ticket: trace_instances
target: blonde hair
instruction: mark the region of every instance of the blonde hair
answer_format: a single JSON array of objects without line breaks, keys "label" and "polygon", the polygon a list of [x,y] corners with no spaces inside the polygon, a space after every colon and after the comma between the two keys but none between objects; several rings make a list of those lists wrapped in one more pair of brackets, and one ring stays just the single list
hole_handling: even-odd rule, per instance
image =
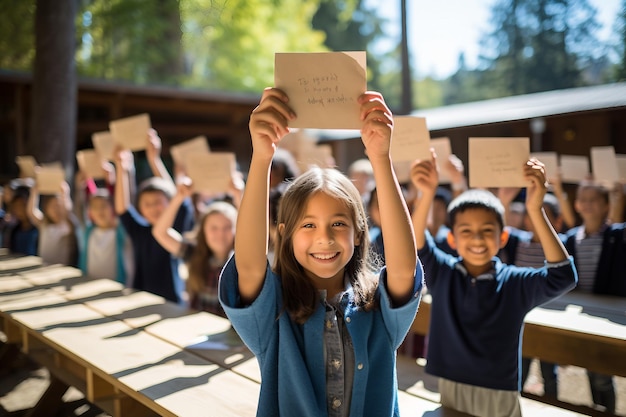
[{"label": "blonde hair", "polygon": [[303,214],[309,199],[316,193],[324,193],[343,202],[349,210],[356,229],[356,238],[360,241],[345,269],[353,288],[356,305],[368,311],[376,307],[377,301],[375,297],[378,281],[373,262],[370,262],[369,237],[366,214],[358,190],[346,176],[334,169],[324,169],[316,167],[309,170],[290,184],[280,201],[277,222],[283,229],[276,235],[274,270],[281,280],[283,291],[283,300],[285,309],[297,323],[303,323],[313,314],[319,301],[318,291],[307,277],[302,266],[297,262],[293,249],[293,234]]}]

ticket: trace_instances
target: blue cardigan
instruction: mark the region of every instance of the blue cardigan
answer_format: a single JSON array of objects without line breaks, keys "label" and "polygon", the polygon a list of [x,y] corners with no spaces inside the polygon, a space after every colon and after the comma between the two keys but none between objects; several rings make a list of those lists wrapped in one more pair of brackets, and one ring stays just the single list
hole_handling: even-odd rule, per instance
[{"label": "blue cardigan", "polygon": [[[126,272],[123,254],[126,234],[124,229],[120,222],[116,228],[115,244],[116,246],[115,250],[116,254],[116,275],[115,280],[125,285],[129,277],[126,276]],[[82,251],[79,251],[79,267],[84,274],[87,274],[88,256],[88,251],[89,239],[96,226],[90,223],[85,229],[83,239]]]},{"label": "blue cardigan", "polygon": [[539,269],[518,267],[504,264],[497,258],[493,259],[493,272],[476,277],[470,276],[462,265],[461,259],[445,253],[436,247],[431,236],[427,234],[426,245],[417,252],[424,266],[426,284],[432,297],[429,343],[426,371],[431,374],[457,382],[491,389],[515,391],[520,389],[519,367],[523,321],[526,314],[533,308],[569,291],[576,285],[577,275],[572,258],[557,264],[549,264]]},{"label": "blue cardigan", "polygon": [[[325,310],[321,303],[307,322],[301,325],[294,323],[283,309],[281,280],[268,267],[261,293],[250,306],[240,306],[238,288],[238,273],[232,256],[221,274],[219,289],[220,302],[236,330],[256,357],[260,366],[262,381],[257,416],[313,417],[327,416],[323,329]],[[350,415],[380,417],[399,415],[397,400],[396,350],[403,340],[413,321],[419,304],[423,273],[419,262],[415,272],[414,297],[404,305],[394,308],[390,303],[386,287],[386,270],[381,271],[378,295],[381,307],[369,312],[360,311],[353,303],[349,303],[344,311],[344,318],[354,346],[355,361],[354,382],[350,407]]]}]

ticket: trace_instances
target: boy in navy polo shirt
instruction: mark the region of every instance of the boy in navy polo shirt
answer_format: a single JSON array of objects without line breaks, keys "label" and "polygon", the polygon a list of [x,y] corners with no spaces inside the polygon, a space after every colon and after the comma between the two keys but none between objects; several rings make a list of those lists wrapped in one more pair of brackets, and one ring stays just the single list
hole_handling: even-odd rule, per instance
[{"label": "boy in navy polo shirt", "polygon": [[521,416],[519,401],[520,381],[519,373],[521,332],[525,315],[533,308],[572,289],[576,285],[577,277],[573,262],[546,217],[542,207],[546,186],[545,172],[542,164],[532,158],[525,166],[525,177],[528,181],[526,207],[544,250],[546,265],[541,268],[522,268],[504,264],[495,256],[508,239],[504,227],[504,209],[500,201],[487,190],[468,190],[451,202],[448,211],[451,229],[449,240],[452,247],[457,250],[459,257],[447,254],[437,248],[426,229],[428,214],[439,181],[434,157],[430,160],[422,161],[412,167],[411,176],[413,182],[422,195],[415,204],[413,222],[419,256],[424,266],[426,283],[432,296],[432,306],[426,371],[439,377],[439,387],[442,405],[477,416]]}]

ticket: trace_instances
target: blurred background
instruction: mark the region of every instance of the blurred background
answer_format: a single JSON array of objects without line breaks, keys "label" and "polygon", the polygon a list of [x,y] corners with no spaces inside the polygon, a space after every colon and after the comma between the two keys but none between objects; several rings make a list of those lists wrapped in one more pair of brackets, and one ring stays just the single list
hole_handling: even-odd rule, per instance
[{"label": "blurred background", "polygon": [[[0,178],[16,175],[15,155],[32,154],[41,162],[56,160],[72,165],[76,149],[91,147],[91,134],[108,128],[108,120],[148,111],[163,140],[165,155],[169,146],[197,135],[206,135],[213,149],[235,150],[245,160],[248,152],[247,119],[263,88],[273,84],[274,52],[294,52],[367,50],[368,88],[381,91],[396,114],[542,92],[616,83],[626,80],[626,0],[449,0],[445,1],[297,0],[70,0],[66,1],[0,0],[0,155]],[[598,144],[612,144],[622,133],[614,131]],[[556,145],[533,150],[559,150]]]}]

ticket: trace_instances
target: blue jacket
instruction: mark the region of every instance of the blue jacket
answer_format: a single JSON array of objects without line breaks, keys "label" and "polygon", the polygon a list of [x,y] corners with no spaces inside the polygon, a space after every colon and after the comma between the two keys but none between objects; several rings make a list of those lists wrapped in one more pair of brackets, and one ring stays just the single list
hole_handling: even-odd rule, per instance
[{"label": "blue jacket", "polygon": [[431,374],[461,383],[499,390],[520,390],[519,366],[521,345],[521,335],[524,317],[531,309],[572,289],[576,285],[577,277],[572,258],[557,264],[547,264],[542,268],[524,268],[503,264],[496,256],[493,260],[494,271],[477,277],[470,276],[462,265],[461,259],[445,253],[436,247],[431,236],[427,235],[426,244],[418,253],[424,267],[426,284],[432,296],[431,317],[429,335],[429,344],[426,371]]},{"label": "blue jacket", "polygon": [[[256,357],[260,366],[262,381],[257,416],[316,417],[327,415],[323,332],[325,309],[321,303],[305,324],[296,324],[283,309],[281,281],[268,267],[261,293],[250,306],[241,306],[237,287],[238,277],[233,256],[221,274],[219,289],[220,301],[233,326]],[[354,380],[350,410],[350,416],[390,417],[399,415],[397,400],[396,350],[403,340],[413,322],[420,298],[423,276],[421,266],[418,262],[415,276],[414,297],[405,305],[394,308],[390,303],[386,288],[386,270],[381,272],[378,294],[381,307],[369,312],[362,312],[350,301],[344,311],[344,319],[352,340],[355,355]]]},{"label": "blue jacket", "polygon": [[[626,297],[626,223],[619,223],[608,226],[604,233],[600,258],[598,262],[594,284],[593,292],[597,294],[602,294]],[[565,246],[576,262],[576,234],[578,230],[582,225],[571,229],[566,233]]]}]

